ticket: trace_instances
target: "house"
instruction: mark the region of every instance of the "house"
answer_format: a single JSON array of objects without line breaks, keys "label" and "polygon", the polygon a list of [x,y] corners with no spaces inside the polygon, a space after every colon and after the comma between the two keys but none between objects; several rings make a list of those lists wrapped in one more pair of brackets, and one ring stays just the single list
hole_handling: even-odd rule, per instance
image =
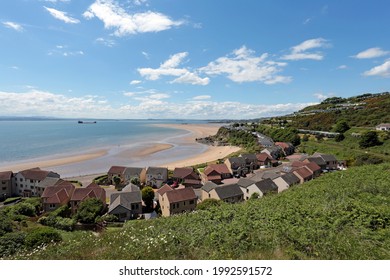
[{"label": "house", "polygon": [[293,154],[289,156],[285,156],[287,157],[285,158],[291,162],[298,161],[304,161],[307,157],[308,159],[308,155],[306,154]]},{"label": "house", "polygon": [[250,179],[242,178],[237,182],[237,185],[239,185],[244,195],[244,200],[248,200],[254,193],[258,193],[260,195],[259,189],[257,188],[255,184],[256,182]]},{"label": "house", "polygon": [[170,191],[166,191],[162,196],[161,195],[159,200],[162,213],[162,215],[166,217],[172,215],[181,213],[188,212],[195,210],[197,203],[197,197],[195,193],[193,188],[189,187],[190,188],[176,189]]},{"label": "house", "polygon": [[217,187],[218,187],[218,185],[210,181],[211,182],[206,182],[200,189],[201,191],[200,200],[203,201],[206,199],[210,199],[211,198],[210,191]]},{"label": "house", "polygon": [[121,191],[124,192],[135,192],[140,191],[140,187],[134,184],[130,183],[124,187]]},{"label": "house", "polygon": [[150,186],[156,188],[160,188],[163,183],[167,182],[168,178],[168,170],[167,168],[157,167],[148,167],[146,171],[146,180],[145,184],[148,186]]},{"label": "house", "polygon": [[172,187],[167,184],[166,184],[159,189],[155,191],[155,200],[156,200],[160,201],[160,197],[166,192],[168,191],[172,191],[173,189]]},{"label": "house", "polygon": [[53,211],[60,207],[69,203],[75,189],[75,187],[72,183],[63,180],[59,180],[54,186],[50,186],[45,188],[41,197],[44,212],[48,212]]},{"label": "house", "polygon": [[256,173],[255,175],[250,178],[252,181],[256,182],[261,181],[265,179],[271,179],[271,180],[280,176],[281,176],[280,172],[277,171],[277,170],[274,170],[270,171],[265,171]]},{"label": "house", "polygon": [[329,170],[336,170],[338,165],[338,162],[334,155],[318,153],[314,153],[313,156],[314,157],[319,157],[323,159],[326,163],[326,169]]},{"label": "house", "polygon": [[93,198],[100,199],[98,200],[102,201],[103,205],[106,206],[106,191],[95,183],[90,183],[87,187],[83,188],[76,188],[74,191],[70,200],[70,205],[72,214],[78,213],[77,212],[78,208],[81,202],[82,202],[88,199]]},{"label": "house", "polygon": [[313,179],[313,176],[311,172],[305,167],[301,167],[293,171],[293,174],[297,176],[300,180],[300,183],[304,183],[305,182]]},{"label": "house", "polygon": [[227,164],[210,164],[204,171],[205,177],[206,175],[206,180],[209,181],[213,182],[216,184],[221,184],[222,180],[229,178],[233,177],[232,176],[231,172],[226,165]]},{"label": "house", "polygon": [[116,192],[111,194],[110,199],[110,204],[108,210],[108,214],[115,215],[119,221],[123,222],[127,220],[138,218],[142,213],[142,199],[141,192],[139,191],[130,192],[126,191]]},{"label": "house", "polygon": [[46,177],[46,178],[39,182],[36,188],[36,195],[38,196],[42,196],[43,193],[46,188],[50,186],[53,186],[60,180],[62,179],[55,177]]},{"label": "house", "polygon": [[240,186],[236,184],[229,184],[231,185],[227,185],[219,186],[210,190],[209,195],[210,193],[210,198],[225,201],[223,202],[234,203],[240,202],[244,200],[243,193],[241,190]]},{"label": "house", "polygon": [[273,140],[269,137],[258,132],[253,132],[253,133],[257,138],[259,144],[263,147],[270,147],[274,146],[274,144]]},{"label": "house", "polygon": [[259,169],[260,166],[257,159],[256,154],[241,154],[240,157],[244,158],[246,165],[247,170],[248,168],[248,173],[252,173],[253,171]]},{"label": "house", "polygon": [[272,158],[269,154],[265,153],[259,153],[255,155],[257,156],[256,157],[258,161],[258,163],[261,167],[262,166],[270,167],[272,163]]},{"label": "house", "polygon": [[245,176],[248,172],[249,171],[246,165],[245,159],[241,157],[233,157],[226,159],[225,162],[224,162],[231,174],[236,177]]},{"label": "house", "polygon": [[321,171],[321,167],[314,162],[309,162],[311,163],[307,163],[305,166],[312,174],[313,175],[313,179],[318,177],[319,176],[320,176],[322,169]]},{"label": "house", "polygon": [[262,150],[261,153],[265,153],[269,155],[272,159],[276,160],[280,158],[283,154],[283,151],[281,147],[279,146],[271,146],[273,147],[268,147]]},{"label": "house", "polygon": [[281,147],[283,151],[284,155],[284,156],[288,156],[293,154],[295,150],[295,148],[291,143],[287,142],[275,142],[275,145]]},{"label": "house", "polygon": [[327,165],[325,161],[322,157],[308,157],[308,158],[303,161],[303,162],[308,163],[312,162],[316,163],[319,167],[320,165],[321,170],[325,170]]},{"label": "house", "polygon": [[300,179],[294,174],[292,173],[288,173],[273,179],[273,182],[277,185],[278,189],[278,193],[279,193],[287,189],[292,186],[300,183]]},{"label": "house", "polygon": [[60,175],[54,172],[50,171],[42,170],[38,168],[33,168],[21,171],[15,174],[13,182],[14,189],[13,191],[13,195],[20,196],[29,197],[34,196],[38,196],[39,192],[37,190],[39,183],[48,177],[55,178],[60,178]]},{"label": "house", "polygon": [[173,174],[173,180],[180,184],[180,183],[186,187],[200,188],[201,186],[201,179],[198,173],[197,173],[192,169],[194,168],[175,168]]},{"label": "house", "polygon": [[12,184],[13,172],[11,171],[3,171],[5,172],[0,172],[0,201],[4,200],[9,197],[12,196]]},{"label": "house", "polygon": [[390,131],[390,123],[383,123],[381,124],[380,124],[376,126],[376,130],[381,131]]},{"label": "house", "polygon": [[124,171],[124,176],[125,182],[130,182],[132,179],[137,178],[141,184],[145,183],[146,177],[146,168],[136,167],[126,167],[126,169]]},{"label": "house", "polygon": [[262,180],[255,183],[247,188],[247,197],[250,198],[250,196],[254,193],[258,193],[260,197],[264,196],[271,193],[277,193],[278,191],[278,187],[271,179],[267,178],[267,179]]},{"label": "house", "polygon": [[122,184],[126,182],[125,173],[127,167],[123,166],[111,166],[107,174],[108,176],[108,181],[114,184],[114,177],[118,177],[122,180],[121,181]]}]

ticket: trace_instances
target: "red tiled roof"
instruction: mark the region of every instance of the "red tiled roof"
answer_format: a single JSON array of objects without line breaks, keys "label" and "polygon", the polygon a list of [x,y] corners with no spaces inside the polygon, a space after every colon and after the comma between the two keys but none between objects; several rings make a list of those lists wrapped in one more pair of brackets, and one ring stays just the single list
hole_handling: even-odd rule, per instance
[{"label": "red tiled roof", "polygon": [[317,172],[321,170],[321,167],[317,164],[314,162],[309,162],[311,163],[307,163],[305,166],[312,172]]},{"label": "red tiled roof", "polygon": [[166,192],[165,195],[166,195],[169,202],[172,203],[183,201],[191,200],[193,199],[197,199],[197,197],[193,189],[191,188],[186,188],[182,189],[178,189]]},{"label": "red tiled roof", "polygon": [[275,142],[275,145],[279,146],[284,149],[286,149],[290,148],[290,145],[288,143],[282,142]]},{"label": "red tiled roof", "polygon": [[293,172],[295,172],[301,177],[304,179],[306,179],[312,177],[312,173],[306,168],[304,167],[302,167],[297,169]]},{"label": "red tiled roof", "polygon": [[11,178],[13,173],[11,172],[13,171],[7,171],[3,172],[0,172],[0,180],[7,181],[5,180],[10,180]]},{"label": "red tiled roof", "polygon": [[88,188],[77,188],[75,189],[71,198],[71,201],[82,201],[88,198],[97,198],[101,200],[105,203],[105,201],[106,193],[104,189],[99,187],[94,187],[90,188],[86,187]]},{"label": "red tiled roof", "polygon": [[109,169],[108,173],[111,174],[109,173],[114,174],[123,174],[125,171],[127,167],[121,166],[113,166]]},{"label": "red tiled roof", "polygon": [[229,173],[230,175],[230,172],[226,165],[224,164],[211,164],[204,170],[204,174],[207,176],[209,174],[213,172],[211,171],[215,171],[220,174],[225,174]]},{"label": "red tiled roof", "polygon": [[291,166],[294,167],[302,167],[306,165],[307,163],[299,161],[295,161],[291,163]]},{"label": "red tiled roof", "polygon": [[258,153],[260,154],[256,154],[256,156],[258,160],[263,162],[267,159],[271,159],[271,157],[266,153]]},{"label": "red tiled roof", "polygon": [[50,171],[41,170],[40,168],[31,168],[33,169],[29,169],[18,172],[26,179],[35,180],[39,180],[39,181],[43,180],[49,175]]},{"label": "red tiled roof", "polygon": [[166,184],[155,192],[157,192],[157,193],[161,196],[166,193],[166,192],[171,191],[174,189],[170,187],[170,186]]},{"label": "red tiled roof", "polygon": [[67,203],[70,199],[75,189],[75,188],[71,183],[66,181],[62,181],[54,186],[46,187],[41,197],[46,198],[45,203],[56,204],[62,204]]},{"label": "red tiled roof", "polygon": [[94,182],[93,182],[89,184],[86,188],[101,188],[99,185]]}]

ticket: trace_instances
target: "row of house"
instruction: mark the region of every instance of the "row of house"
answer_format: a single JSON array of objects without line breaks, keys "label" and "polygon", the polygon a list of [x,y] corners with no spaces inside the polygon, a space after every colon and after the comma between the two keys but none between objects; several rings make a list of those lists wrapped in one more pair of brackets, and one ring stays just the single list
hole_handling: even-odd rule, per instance
[{"label": "row of house", "polygon": [[113,166],[109,169],[108,173],[108,180],[113,183],[115,175],[121,179],[121,183],[125,185],[129,183],[131,179],[137,178],[141,184],[143,184],[154,187],[159,188],[162,184],[166,182],[168,178],[168,169],[160,167],[150,167],[146,168],[138,167]]}]

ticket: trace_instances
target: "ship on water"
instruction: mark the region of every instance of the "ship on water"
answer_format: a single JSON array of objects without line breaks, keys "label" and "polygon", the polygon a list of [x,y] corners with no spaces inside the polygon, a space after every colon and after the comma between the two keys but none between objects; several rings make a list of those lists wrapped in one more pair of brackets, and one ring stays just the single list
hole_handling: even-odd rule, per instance
[{"label": "ship on water", "polygon": [[94,121],[85,121],[79,120],[78,123],[81,124],[95,124],[98,122]]}]

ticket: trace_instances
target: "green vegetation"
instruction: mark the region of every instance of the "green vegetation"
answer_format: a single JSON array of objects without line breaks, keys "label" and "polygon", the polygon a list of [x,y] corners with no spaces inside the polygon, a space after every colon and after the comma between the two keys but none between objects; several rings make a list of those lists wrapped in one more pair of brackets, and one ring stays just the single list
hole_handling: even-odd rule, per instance
[{"label": "green vegetation", "polygon": [[243,148],[248,152],[259,152],[260,148],[258,144],[257,139],[254,135],[249,132],[251,131],[241,130],[234,130],[223,127],[221,127],[215,136],[211,136],[213,141],[217,141],[221,143],[227,143],[234,146],[238,146]]},{"label": "green vegetation", "polygon": [[299,186],[294,187],[282,193],[248,201],[244,203],[232,205],[225,203],[219,206],[167,218],[145,221],[130,221],[124,224],[124,228],[113,231],[107,231],[97,236],[89,232],[62,233],[63,242],[56,244],[51,244],[43,250],[22,253],[14,255],[14,259],[360,259],[373,260],[390,258],[390,168],[390,164],[358,166],[343,172],[332,172]]},{"label": "green vegetation", "polygon": [[214,207],[218,207],[223,204],[224,204],[224,202],[220,200],[214,199],[205,199],[205,200],[198,204],[196,208],[198,210],[206,210]]},{"label": "green vegetation", "polygon": [[99,176],[93,179],[93,183],[94,182],[99,185],[102,185],[110,183],[109,181],[108,183],[108,175],[106,174]]},{"label": "green vegetation", "polygon": [[142,194],[142,200],[143,200],[145,204],[147,209],[150,210],[153,208],[153,200],[155,195],[152,187],[144,187],[141,192]]},{"label": "green vegetation", "polygon": [[260,125],[255,128],[256,132],[257,131],[272,138],[275,142],[288,142],[292,143],[292,145],[296,146],[300,144],[300,138],[296,129],[292,128],[279,128],[262,125]]},{"label": "green vegetation", "polygon": [[95,198],[90,198],[81,202],[78,208],[78,211],[76,217],[77,221],[87,224],[91,224],[95,223],[96,218],[100,216],[104,210],[104,206],[103,202],[99,199]]},{"label": "green vegetation", "polygon": [[360,140],[359,142],[359,146],[362,148],[366,148],[380,145],[383,143],[379,141],[378,135],[376,131],[368,131],[362,135]]}]

